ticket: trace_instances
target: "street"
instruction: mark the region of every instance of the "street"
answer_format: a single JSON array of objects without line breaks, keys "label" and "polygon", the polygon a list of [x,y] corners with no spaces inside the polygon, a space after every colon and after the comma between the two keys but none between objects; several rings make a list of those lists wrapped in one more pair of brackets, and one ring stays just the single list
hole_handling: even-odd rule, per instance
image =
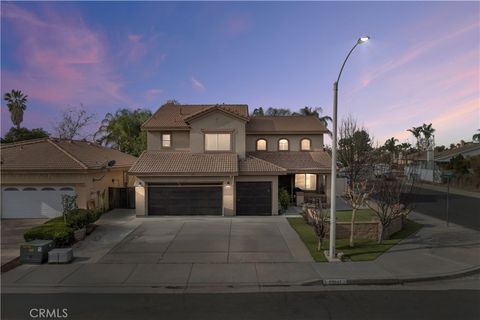
[{"label": "street", "polygon": [[479,303],[480,291],[462,290],[445,290],[441,291],[419,290],[406,290],[396,291],[387,289],[379,291],[364,290],[348,291],[244,293],[204,294],[36,294],[7,294],[2,296],[2,319],[27,319],[38,313],[41,307],[61,314],[56,318],[81,319],[206,319],[210,320],[239,319],[363,319],[367,320],[380,319],[479,319],[480,315]]},{"label": "street", "polygon": [[[449,194],[449,221],[456,224],[479,231],[480,231],[480,199],[454,194]],[[447,219],[446,212],[446,201],[447,193],[436,191],[424,188],[416,187],[414,190],[414,197],[413,197],[415,204],[414,211],[440,219],[445,220]]]}]

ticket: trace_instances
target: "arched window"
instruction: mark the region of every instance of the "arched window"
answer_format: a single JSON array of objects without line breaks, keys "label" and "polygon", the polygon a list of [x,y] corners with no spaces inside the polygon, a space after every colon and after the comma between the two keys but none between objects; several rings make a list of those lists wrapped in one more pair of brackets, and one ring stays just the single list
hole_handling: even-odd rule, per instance
[{"label": "arched window", "polygon": [[303,138],[300,142],[300,150],[304,151],[308,151],[311,150],[311,140],[307,138]]},{"label": "arched window", "polygon": [[259,151],[267,151],[267,140],[265,139],[258,139],[256,142],[256,150]]},{"label": "arched window", "polygon": [[289,149],[289,142],[288,140],[283,138],[278,141],[278,150],[281,151],[288,151]]},{"label": "arched window", "polygon": [[5,188],[4,191],[20,191],[16,188],[12,187],[8,188]]},{"label": "arched window", "polygon": [[24,191],[37,191],[37,189],[32,187],[27,187],[22,190]]},{"label": "arched window", "polygon": [[45,187],[40,190],[44,191],[55,191],[55,189],[51,187]]},{"label": "arched window", "polygon": [[67,187],[63,187],[59,189],[62,191],[74,191],[73,188]]}]

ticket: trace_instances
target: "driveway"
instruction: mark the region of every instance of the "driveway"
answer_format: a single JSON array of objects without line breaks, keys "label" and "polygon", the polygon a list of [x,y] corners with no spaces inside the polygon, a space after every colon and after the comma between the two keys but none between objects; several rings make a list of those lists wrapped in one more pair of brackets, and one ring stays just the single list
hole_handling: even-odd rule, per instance
[{"label": "driveway", "polygon": [[141,224],[98,261],[103,264],[112,263],[119,264],[206,263],[204,264],[220,263],[224,264],[262,262],[311,262],[312,260],[304,245],[284,217],[183,217],[179,218],[164,217],[160,218],[138,218]]},{"label": "driveway", "polygon": [[7,263],[19,256],[19,249],[21,244],[25,242],[23,236],[24,233],[29,229],[34,226],[42,224],[49,219],[1,219],[1,264],[2,266]]}]

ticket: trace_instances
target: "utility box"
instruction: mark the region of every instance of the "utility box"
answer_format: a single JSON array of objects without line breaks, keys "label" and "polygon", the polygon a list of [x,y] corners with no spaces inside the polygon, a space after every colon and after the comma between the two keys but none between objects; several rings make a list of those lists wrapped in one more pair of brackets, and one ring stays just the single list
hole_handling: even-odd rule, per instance
[{"label": "utility box", "polygon": [[53,264],[70,263],[73,259],[73,248],[58,248],[52,250],[48,252],[48,262],[49,264]]},{"label": "utility box", "polygon": [[48,252],[53,249],[55,245],[53,240],[34,240],[20,246],[20,262],[23,263],[40,264],[47,260],[48,256]]}]

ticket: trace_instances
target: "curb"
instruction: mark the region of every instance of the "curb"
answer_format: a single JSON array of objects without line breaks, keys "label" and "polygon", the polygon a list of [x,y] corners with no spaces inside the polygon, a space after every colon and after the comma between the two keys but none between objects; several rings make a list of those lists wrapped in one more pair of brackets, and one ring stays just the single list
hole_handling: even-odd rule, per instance
[{"label": "curb", "polygon": [[305,282],[300,285],[303,286],[313,286],[322,285],[326,286],[345,285],[398,285],[408,283],[421,282],[443,280],[453,279],[480,273],[480,266],[476,266],[470,268],[464,269],[458,272],[454,272],[450,273],[432,276],[419,277],[407,278],[395,278],[373,279],[351,279],[339,278],[318,280]]}]

